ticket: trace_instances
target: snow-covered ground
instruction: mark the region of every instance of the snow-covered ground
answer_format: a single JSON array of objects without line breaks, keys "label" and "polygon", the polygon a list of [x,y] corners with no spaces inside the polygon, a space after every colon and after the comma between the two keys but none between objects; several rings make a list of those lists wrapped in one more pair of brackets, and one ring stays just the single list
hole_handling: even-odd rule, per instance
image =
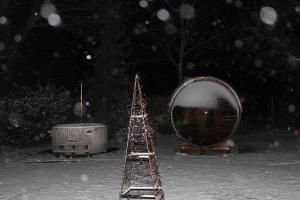
[{"label": "snow-covered ground", "polygon": [[[283,200],[300,200],[300,146],[299,137],[276,135],[271,137],[272,133],[253,136],[249,133],[242,136],[235,135],[234,139],[237,144],[242,147],[240,152],[227,155],[187,155],[176,153],[179,142],[173,135],[159,137],[157,143],[157,153],[166,200],[248,200],[253,199],[266,200],[270,199]],[[3,148],[0,166],[0,200],[7,200],[105,200],[117,200],[120,187],[120,183],[123,161],[123,149],[108,153],[95,155],[89,158],[72,158],[73,162],[42,162],[55,159],[52,155],[46,152],[41,152],[41,148],[16,150]],[[39,163],[25,163],[21,161],[43,161]]]}]

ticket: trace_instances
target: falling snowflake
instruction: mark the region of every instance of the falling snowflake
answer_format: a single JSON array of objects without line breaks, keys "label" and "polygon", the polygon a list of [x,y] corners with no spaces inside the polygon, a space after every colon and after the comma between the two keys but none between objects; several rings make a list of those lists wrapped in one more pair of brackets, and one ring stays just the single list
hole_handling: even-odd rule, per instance
[{"label": "falling snowflake", "polygon": [[193,6],[189,4],[184,4],[180,6],[179,9],[179,16],[184,19],[192,19],[195,15],[195,10]]},{"label": "falling snowflake", "polygon": [[187,68],[187,69],[191,70],[194,69],[195,65],[194,63],[190,62],[188,62],[186,66]]},{"label": "falling snowflake", "polygon": [[60,15],[56,14],[57,13],[53,13],[49,15],[48,20],[48,24],[55,27],[60,25],[61,23],[61,19]]},{"label": "falling snowflake", "polygon": [[152,47],[151,47],[153,52],[156,52],[157,50],[157,46],[156,45],[152,45]]},{"label": "falling snowflake", "polygon": [[277,19],[278,18],[277,13],[275,9],[271,7],[262,7],[259,14],[260,18],[262,22],[268,25],[274,25],[276,23]]},{"label": "falling snowflake", "polygon": [[92,58],[92,56],[88,54],[87,56],[86,54],[86,59],[89,60],[93,59]]},{"label": "falling snowflake", "polygon": [[157,12],[157,16],[160,20],[165,21],[167,21],[170,17],[170,13],[165,9],[159,9]]},{"label": "falling snowflake", "polygon": [[235,1],[235,5],[237,8],[241,8],[242,6],[242,2],[238,0]]},{"label": "falling snowflake", "polygon": [[53,56],[56,58],[58,58],[60,55],[60,53],[58,52],[54,52]]},{"label": "falling snowflake", "polygon": [[216,20],[215,22],[214,20],[212,23],[213,26],[216,26],[217,24]]},{"label": "falling snowflake", "polygon": [[119,73],[119,69],[117,68],[113,68],[111,72],[111,73],[113,76],[117,76]]},{"label": "falling snowflake", "polygon": [[164,28],[165,32],[170,35],[171,35],[177,32],[177,27],[172,23],[167,23]]},{"label": "falling snowflake", "polygon": [[292,55],[289,55],[287,58],[287,63],[292,67],[297,67],[299,65],[300,61],[300,59]]},{"label": "falling snowflake", "polygon": [[0,19],[0,24],[2,25],[6,24],[8,20],[7,19],[5,16],[1,16]]},{"label": "falling snowflake", "polygon": [[143,8],[149,7],[148,6],[148,2],[145,0],[140,0],[139,3],[139,5]]},{"label": "falling snowflake", "polygon": [[83,182],[87,182],[89,179],[88,175],[84,174],[83,173],[80,177],[81,181]]},{"label": "falling snowflake", "polygon": [[235,40],[235,43],[234,41],[235,46],[239,48],[243,47],[243,42],[240,40]]},{"label": "falling snowflake", "polygon": [[41,16],[47,19],[48,19],[48,17],[52,14],[56,13],[56,7],[51,3],[47,3],[43,4],[40,10],[40,12]]},{"label": "falling snowflake", "polygon": [[254,65],[259,68],[262,67],[263,63],[259,58],[258,58],[254,60]]},{"label": "falling snowflake", "polygon": [[290,104],[288,108],[289,112],[294,113],[296,109],[295,105],[291,104],[291,106]]},{"label": "falling snowflake", "polygon": [[21,42],[22,38],[23,37],[19,34],[18,34],[14,36],[14,40],[17,42]]},{"label": "falling snowflake", "polygon": [[274,141],[273,145],[275,146],[273,147],[279,147],[280,146],[280,142],[278,141]]},{"label": "falling snowflake", "polygon": [[295,9],[296,12],[300,13],[300,6],[296,6]]},{"label": "falling snowflake", "polygon": [[3,51],[5,48],[5,44],[2,42],[0,42],[0,51]]},{"label": "falling snowflake", "polygon": [[227,3],[230,4],[234,1],[232,0],[226,0]]},{"label": "falling snowflake", "polygon": [[3,71],[7,71],[7,65],[6,64],[2,64],[1,67],[1,68]]},{"label": "falling snowflake", "polygon": [[[86,113],[86,106],[84,105],[79,102],[78,102],[74,105],[73,110],[74,114],[77,116],[81,116],[81,107],[82,109],[82,115],[85,115]],[[82,105],[82,108],[81,106]]]},{"label": "falling snowflake", "polygon": [[140,23],[138,23],[135,25],[134,32],[135,34],[140,35],[146,32],[147,32],[147,28],[144,24]]}]

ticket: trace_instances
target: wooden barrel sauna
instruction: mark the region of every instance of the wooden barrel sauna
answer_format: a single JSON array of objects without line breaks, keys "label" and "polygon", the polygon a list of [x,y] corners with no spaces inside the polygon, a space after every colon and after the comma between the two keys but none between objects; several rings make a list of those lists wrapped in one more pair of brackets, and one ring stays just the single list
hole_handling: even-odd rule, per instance
[{"label": "wooden barrel sauna", "polygon": [[103,124],[95,123],[76,123],[72,124],[61,124],[54,126],[50,132],[52,136],[52,152],[55,154],[93,154],[107,151],[107,126]]},{"label": "wooden barrel sauna", "polygon": [[196,77],[185,82],[177,89],[173,95],[169,106],[171,117],[172,126],[178,136],[186,143],[202,147],[209,147],[226,141],[235,131],[239,123],[242,109],[240,101],[235,91],[228,84],[221,80],[213,77]]}]

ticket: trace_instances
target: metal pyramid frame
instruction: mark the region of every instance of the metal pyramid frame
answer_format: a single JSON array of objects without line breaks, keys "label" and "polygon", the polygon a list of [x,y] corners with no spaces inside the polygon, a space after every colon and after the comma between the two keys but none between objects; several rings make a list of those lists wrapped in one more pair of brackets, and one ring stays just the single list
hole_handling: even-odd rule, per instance
[{"label": "metal pyramid frame", "polygon": [[138,74],[135,78],[130,117],[128,131],[128,137],[126,149],[125,162],[123,172],[123,176],[119,198],[120,200],[125,199],[129,200],[134,199],[145,199],[164,200],[164,193],[162,189],[162,186],[154,149],[153,140],[153,131],[149,124],[147,115],[145,109],[145,103],[142,94]]}]

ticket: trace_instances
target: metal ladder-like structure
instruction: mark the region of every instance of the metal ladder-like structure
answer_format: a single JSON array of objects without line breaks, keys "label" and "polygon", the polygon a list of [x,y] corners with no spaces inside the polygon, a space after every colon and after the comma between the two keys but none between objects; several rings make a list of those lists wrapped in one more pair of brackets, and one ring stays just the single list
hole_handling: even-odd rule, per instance
[{"label": "metal ladder-like structure", "polygon": [[119,198],[120,200],[124,199],[128,200],[135,199],[145,199],[164,200],[164,194],[158,169],[153,142],[153,132],[148,122],[148,118],[145,109],[145,103],[143,99],[138,75],[136,75],[135,79],[131,109],[131,114],[129,122],[125,161],[123,172],[123,176]]}]

